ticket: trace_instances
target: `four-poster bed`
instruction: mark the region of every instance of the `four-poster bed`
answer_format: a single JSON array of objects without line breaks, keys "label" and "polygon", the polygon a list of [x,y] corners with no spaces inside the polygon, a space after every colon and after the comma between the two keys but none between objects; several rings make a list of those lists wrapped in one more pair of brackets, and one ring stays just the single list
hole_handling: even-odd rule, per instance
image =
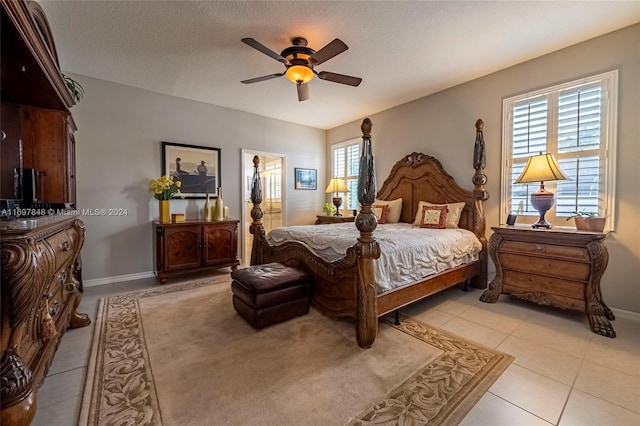
[{"label": "four-poster bed", "polygon": [[[362,152],[357,196],[361,206],[355,222],[359,235],[343,256],[330,258],[322,256],[307,244],[299,241],[274,242],[265,232],[261,220],[262,191],[259,175],[259,158],[255,157],[251,198],[253,205],[251,213],[253,221],[249,231],[254,235],[250,265],[278,262],[307,269],[313,273],[312,304],[327,316],[350,316],[356,318],[356,334],[359,347],[372,346],[377,333],[378,317],[456,284],[469,280],[474,287],[485,288],[487,283],[487,257],[483,203],[489,196],[484,187],[486,180],[484,173],[485,159],[482,121],[477,119],[474,152],[474,189],[470,191],[461,188],[434,157],[414,152],[404,157],[394,166],[379,192],[376,193],[375,171],[371,145],[371,120],[365,119],[362,124]],[[480,249],[474,260],[380,293],[377,288],[373,265],[382,254],[375,232],[378,222],[373,207],[375,201],[403,199],[399,222],[410,224],[414,222],[420,201],[440,204],[465,203],[457,226],[472,232],[479,242]]]}]

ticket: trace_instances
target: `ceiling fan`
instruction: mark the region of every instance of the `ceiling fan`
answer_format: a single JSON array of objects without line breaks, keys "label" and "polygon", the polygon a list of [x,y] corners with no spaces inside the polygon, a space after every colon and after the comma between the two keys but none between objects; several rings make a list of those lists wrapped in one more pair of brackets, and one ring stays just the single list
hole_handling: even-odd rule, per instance
[{"label": "ceiling fan", "polygon": [[334,57],[348,49],[347,45],[337,38],[318,51],[309,48],[306,38],[296,37],[292,39],[292,46],[285,48],[279,55],[253,38],[242,38],[243,42],[268,56],[284,64],[286,68],[286,72],[267,75],[251,79],[241,81],[241,83],[248,84],[264,81],[285,75],[291,81],[296,83],[299,101],[309,100],[309,92],[308,83],[317,75],[320,79],[352,86],[357,86],[362,82],[361,78],[324,71],[316,72],[314,67]]}]

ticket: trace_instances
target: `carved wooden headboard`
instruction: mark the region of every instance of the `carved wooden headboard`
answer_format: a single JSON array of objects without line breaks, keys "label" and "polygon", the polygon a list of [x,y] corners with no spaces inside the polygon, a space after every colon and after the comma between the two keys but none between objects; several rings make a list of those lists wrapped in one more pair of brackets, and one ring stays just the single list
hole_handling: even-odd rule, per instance
[{"label": "carved wooden headboard", "polygon": [[458,226],[473,231],[472,217],[473,201],[473,191],[466,190],[460,187],[450,175],[446,172],[438,159],[428,155],[414,152],[406,156],[395,164],[380,190],[377,198],[387,200],[402,198],[402,209],[400,221],[406,223],[413,223],[419,202],[426,201],[439,204],[459,202],[466,202]]}]

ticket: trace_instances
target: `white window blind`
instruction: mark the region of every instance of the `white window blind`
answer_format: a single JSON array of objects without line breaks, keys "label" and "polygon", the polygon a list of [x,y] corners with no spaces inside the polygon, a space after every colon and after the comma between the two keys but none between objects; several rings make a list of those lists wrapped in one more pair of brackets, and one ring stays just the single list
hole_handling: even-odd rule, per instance
[{"label": "white window blind", "polygon": [[613,229],[613,222],[615,161],[617,86],[617,70],[599,75],[503,100],[503,173],[501,223],[505,223],[507,214],[515,213],[527,220],[530,215],[532,223],[539,213],[530,205],[530,194],[538,190],[539,184],[513,184],[523,169],[529,156],[541,153],[552,153],[571,180],[545,183],[546,188],[556,193],[556,204],[545,216],[554,225],[568,225],[565,219],[574,211],[592,212],[608,218],[607,229]]},{"label": "white window blind", "polygon": [[359,168],[360,147],[360,138],[332,145],[333,160],[332,165],[332,177],[343,178],[349,192],[340,194],[343,198],[343,208],[347,210],[355,210],[358,208],[357,191]]}]

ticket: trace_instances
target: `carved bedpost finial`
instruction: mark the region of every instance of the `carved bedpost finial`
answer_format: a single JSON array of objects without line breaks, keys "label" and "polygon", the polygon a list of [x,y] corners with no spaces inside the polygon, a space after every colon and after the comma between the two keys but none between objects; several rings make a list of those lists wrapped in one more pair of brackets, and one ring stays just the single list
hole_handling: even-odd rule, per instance
[{"label": "carved bedpost finial", "polygon": [[475,173],[472,179],[474,186],[474,198],[485,202],[490,197],[484,186],[488,180],[484,173],[484,169],[486,166],[486,155],[483,133],[484,122],[479,118],[476,122],[476,137],[474,145],[474,158],[473,158]]},{"label": "carved bedpost finial", "polygon": [[[260,205],[262,201],[262,193],[260,176],[259,171],[259,164],[260,160],[257,155],[253,157],[254,170],[252,178],[251,195],[251,199],[252,203]],[[262,215],[259,216],[262,217]]]},{"label": "carved bedpost finial", "polygon": [[478,169],[484,169],[486,166],[486,160],[485,145],[483,135],[483,128],[484,124],[482,120],[478,119],[476,122],[476,138],[474,146],[474,167],[476,170],[476,174],[478,173]]},{"label": "carved bedpost finial", "polygon": [[365,118],[362,123],[361,128],[362,134],[363,132],[363,137],[371,137],[372,122],[369,118]]},{"label": "carved bedpost finial", "polygon": [[251,200],[253,204],[253,207],[251,211],[252,223],[250,227],[250,233],[254,236],[253,241],[250,265],[260,264],[259,247],[259,240],[264,237],[265,233],[261,218],[264,216],[260,205],[262,201],[262,192],[260,175],[259,170],[259,166],[260,158],[256,155],[253,159],[254,169],[252,178],[251,193]]}]

